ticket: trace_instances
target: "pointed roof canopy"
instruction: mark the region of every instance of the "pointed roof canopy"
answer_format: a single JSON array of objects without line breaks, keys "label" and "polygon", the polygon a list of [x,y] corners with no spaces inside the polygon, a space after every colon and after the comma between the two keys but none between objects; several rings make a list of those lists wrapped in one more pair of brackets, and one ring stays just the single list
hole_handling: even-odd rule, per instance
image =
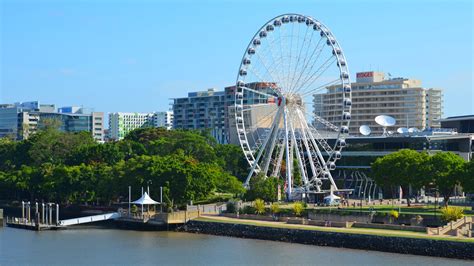
[{"label": "pointed roof canopy", "polygon": [[340,199],[340,197],[335,195],[331,193],[331,194],[323,198],[326,199],[332,200],[339,199]]},{"label": "pointed roof canopy", "polygon": [[160,203],[152,199],[151,198],[147,193],[148,192],[145,192],[140,199],[137,200],[130,203],[142,205],[147,205],[160,204]]}]

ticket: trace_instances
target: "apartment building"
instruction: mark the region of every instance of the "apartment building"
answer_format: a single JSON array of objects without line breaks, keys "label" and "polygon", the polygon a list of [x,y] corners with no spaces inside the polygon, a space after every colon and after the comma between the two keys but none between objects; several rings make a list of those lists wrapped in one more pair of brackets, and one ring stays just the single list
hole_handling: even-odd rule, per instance
[{"label": "apartment building", "polygon": [[[361,72],[356,74],[357,79],[355,83],[352,83],[352,104],[351,121],[349,129],[351,134],[359,134],[359,128],[362,124],[370,126],[372,130],[372,134],[383,134],[383,128],[374,122],[374,118],[379,115],[388,115],[394,117],[397,121],[396,125],[387,130],[395,130],[399,127],[414,127],[419,129],[434,128],[440,127],[439,120],[443,113],[443,94],[441,89],[428,88],[423,88],[420,80],[404,78],[386,78],[384,72]],[[313,100],[314,114],[334,123],[338,124],[342,118],[339,111],[342,105],[342,98],[341,89],[337,86],[330,86],[325,93],[317,94],[313,95]]]},{"label": "apartment building", "polygon": [[[173,128],[194,129],[202,130],[207,129],[211,131],[211,135],[221,144],[228,144],[226,143],[238,144],[238,140],[235,125],[234,113],[235,95],[235,86],[227,86],[222,92],[215,89],[209,89],[206,91],[190,92],[187,97],[173,99],[173,114],[174,112]],[[256,93],[250,93],[245,95],[243,101],[245,105],[251,105],[265,102],[268,98]],[[266,90],[270,88],[270,83],[250,83],[245,85],[255,90]]]}]

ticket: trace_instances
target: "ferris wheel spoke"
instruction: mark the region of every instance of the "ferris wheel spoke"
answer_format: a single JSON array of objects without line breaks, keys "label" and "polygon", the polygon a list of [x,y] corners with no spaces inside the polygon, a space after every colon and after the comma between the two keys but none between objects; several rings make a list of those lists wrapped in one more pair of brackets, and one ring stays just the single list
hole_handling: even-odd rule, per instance
[{"label": "ferris wheel spoke", "polygon": [[331,132],[339,132],[340,130],[340,128],[329,121],[313,113],[314,114],[311,114],[305,111],[300,109],[303,114],[309,117],[312,117],[315,121],[313,122],[317,122],[320,124],[325,126],[325,130],[326,129]]},{"label": "ferris wheel spoke", "polygon": [[287,72],[288,74],[286,78],[287,82],[287,86],[285,88],[286,91],[289,91],[289,86],[292,84],[290,83],[291,69],[292,61],[291,63],[293,47],[293,39],[295,38],[292,38],[293,33],[294,29],[294,23],[292,23],[292,28],[290,37],[290,43],[289,56],[288,60],[289,60],[288,66],[288,70]]},{"label": "ferris wheel spoke", "polygon": [[[306,29],[303,41],[301,44],[301,46],[296,50],[299,52],[298,55],[292,77],[291,86],[290,84],[289,92],[292,92],[292,90],[294,86],[294,82],[297,75],[297,69],[300,64],[301,55],[305,44],[308,31],[308,27],[306,27]],[[299,46],[298,44],[297,48]],[[298,41],[299,43],[299,38]],[[299,31],[298,32],[299,34]]]},{"label": "ferris wheel spoke", "polygon": [[334,61],[336,61],[336,58],[331,56],[314,72],[307,78],[305,79],[296,91],[297,92],[302,91],[303,95],[306,91],[302,89],[306,89],[310,86],[327,71]]},{"label": "ferris wheel spoke", "polygon": [[331,86],[342,83],[340,82],[342,81],[338,78],[336,79],[331,81],[315,88],[307,91],[300,94],[302,98],[312,94],[315,94],[320,91],[325,89],[330,86]]},{"label": "ferris wheel spoke", "polygon": [[[257,53],[257,56],[259,60],[262,64],[266,71],[267,74],[268,72],[270,79],[271,77],[271,81],[278,82],[279,82],[279,80],[272,71],[270,71],[268,64],[260,55],[260,53]],[[261,80],[264,81],[266,80]]]},{"label": "ferris wheel spoke", "polygon": [[245,90],[252,93],[259,94],[265,96],[267,96],[269,98],[274,98],[277,96],[269,94],[264,92],[252,89],[248,87],[241,87]]},{"label": "ferris wheel spoke", "polygon": [[[303,68],[300,72],[300,74],[296,82],[292,91],[295,91],[299,86],[298,87],[299,82],[303,76],[307,77],[307,71],[310,73],[318,61],[319,57],[324,49],[324,42],[322,38],[321,37],[313,50],[313,51],[311,55],[307,61],[306,64],[304,64]],[[314,54],[316,56],[313,61]],[[310,67],[308,71],[308,66],[310,66]]]},{"label": "ferris wheel spoke", "polygon": [[276,45],[276,41],[274,35],[276,34],[272,33],[274,34],[269,34],[269,40],[271,37],[271,40],[268,45],[273,64],[271,64],[277,73],[278,81],[278,86],[282,86],[280,77],[282,77],[281,68],[282,67],[279,67],[282,61],[281,58],[277,62],[277,58],[276,60],[275,57],[274,49]]}]

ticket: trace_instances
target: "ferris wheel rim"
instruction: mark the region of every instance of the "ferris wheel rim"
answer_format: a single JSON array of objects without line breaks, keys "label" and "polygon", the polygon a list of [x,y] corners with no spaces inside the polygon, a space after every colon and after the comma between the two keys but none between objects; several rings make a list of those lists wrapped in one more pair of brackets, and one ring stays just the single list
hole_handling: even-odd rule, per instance
[{"label": "ferris wheel rim", "polygon": [[[351,99],[351,93],[349,71],[346,58],[340,45],[332,32],[326,25],[311,17],[295,13],[287,13],[275,17],[269,20],[259,28],[250,40],[245,50],[239,65],[239,69],[236,80],[234,110],[236,127],[239,142],[247,161],[251,167],[260,170],[261,167],[250,145],[246,130],[244,111],[243,104],[244,99],[238,94],[246,90],[252,90],[245,87],[249,84],[241,84],[241,71],[248,69],[244,63],[250,50],[253,46],[255,40],[260,40],[263,38],[258,38],[262,31],[265,31],[269,26],[273,25],[275,21],[294,16],[295,20],[291,22],[296,24],[296,19],[303,19],[307,25],[307,29],[311,28],[310,25],[318,23],[320,28],[321,36],[320,40],[326,38],[337,61],[336,65],[339,71],[339,77],[338,81],[341,81],[343,105],[345,105],[345,99]],[[347,134],[345,131],[349,126],[350,120],[341,123],[337,128],[337,140],[332,149],[333,153],[329,155],[328,162],[332,160],[333,155],[342,150],[343,146],[337,143],[341,140],[341,136]],[[276,98],[283,97],[283,93],[275,91],[275,96],[260,92],[256,92],[262,94],[266,94],[266,96]],[[347,112],[350,117],[351,105],[347,109],[343,106],[341,116]],[[305,127],[308,131],[308,135],[318,132],[311,132],[315,129],[308,125],[307,122]],[[309,25],[305,21],[313,22]],[[246,182],[248,187],[249,176]],[[283,28],[283,22],[279,25]],[[266,83],[277,82],[275,80]],[[342,66],[341,61],[346,63]],[[346,88],[349,88],[346,93]],[[318,145],[314,143],[311,145]],[[302,114],[297,115],[302,116]]]}]

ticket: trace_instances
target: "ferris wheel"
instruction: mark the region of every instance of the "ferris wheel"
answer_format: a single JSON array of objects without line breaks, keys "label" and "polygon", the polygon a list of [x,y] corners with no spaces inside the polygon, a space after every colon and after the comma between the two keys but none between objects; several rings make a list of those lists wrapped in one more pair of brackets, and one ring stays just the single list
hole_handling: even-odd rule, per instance
[{"label": "ferris wheel", "polygon": [[[327,26],[313,18],[297,14],[284,14],[270,20],[261,27],[252,38],[246,49],[240,64],[235,90],[235,124],[238,141],[250,166],[250,170],[244,186],[249,187],[251,178],[259,174],[284,178],[285,182],[284,189],[289,200],[296,193],[322,193],[339,190],[330,172],[336,168],[336,163],[341,157],[341,149],[346,145],[345,138],[349,132],[349,124],[351,117],[351,89],[348,66],[341,47]],[[328,90],[334,92],[329,96],[322,94]]]}]

